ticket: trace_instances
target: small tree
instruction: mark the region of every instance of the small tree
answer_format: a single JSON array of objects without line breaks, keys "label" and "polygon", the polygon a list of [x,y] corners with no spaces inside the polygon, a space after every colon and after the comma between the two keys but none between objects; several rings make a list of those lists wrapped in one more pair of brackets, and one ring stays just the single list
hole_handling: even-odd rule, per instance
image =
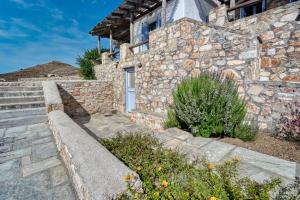
[{"label": "small tree", "polygon": [[[85,51],[83,55],[84,56],[80,56],[77,58],[77,62],[80,66],[80,72],[83,77],[87,80],[92,80],[96,79],[94,68],[94,64],[93,61],[100,58],[101,54],[100,55],[96,47],[95,49],[87,50]],[[102,48],[101,53],[108,51],[107,49],[103,49]]]}]

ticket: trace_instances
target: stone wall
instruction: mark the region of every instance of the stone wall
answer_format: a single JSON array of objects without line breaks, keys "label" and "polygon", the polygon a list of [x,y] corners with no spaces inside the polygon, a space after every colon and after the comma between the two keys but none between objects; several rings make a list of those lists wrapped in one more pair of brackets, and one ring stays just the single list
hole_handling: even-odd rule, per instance
[{"label": "stone wall", "polygon": [[44,81],[57,80],[55,81],[62,80],[83,80],[83,78],[79,76],[66,76],[62,77],[50,77],[34,78],[19,78],[18,81],[21,82],[25,82],[30,81],[28,82]]},{"label": "stone wall", "polygon": [[[217,14],[222,15],[227,14],[222,7],[211,11],[210,16],[210,22],[219,26],[223,26],[230,31],[239,31],[244,34],[248,34],[252,38],[258,37],[261,42],[259,46],[260,58],[260,80],[265,81],[287,81],[300,82],[300,68],[299,70],[300,62],[300,25],[299,18],[296,22],[297,17],[300,13],[300,1],[291,3],[275,8],[254,16],[248,17],[231,22],[226,22],[227,18],[222,16],[216,17]],[[225,19],[220,23],[220,18]]]},{"label": "stone wall", "polygon": [[[177,21],[163,28],[150,32],[149,51],[133,55],[128,49],[128,45],[121,45],[121,58],[119,62],[113,62],[108,59],[103,58],[103,64],[95,66],[97,79],[101,80],[112,81],[114,93],[114,107],[121,112],[125,112],[125,86],[124,81],[125,69],[129,67],[135,67],[136,111],[133,115],[135,121],[152,118],[150,113],[166,113],[167,108],[172,102],[172,92],[181,80],[190,77],[196,76],[203,70],[221,71],[226,75],[230,74],[234,76],[239,84],[239,92],[248,102],[249,114],[258,121],[262,130],[266,128],[271,131],[282,110],[276,108],[277,103],[287,103],[293,101],[299,101],[299,83],[291,84],[283,82],[293,81],[297,82],[298,78],[287,78],[293,76],[299,77],[299,52],[297,47],[299,39],[299,22],[290,20],[298,13],[299,1],[256,16],[229,23],[224,27],[213,24],[206,24],[185,18]],[[259,18],[266,19],[263,23],[254,23],[257,27],[263,29],[263,25],[272,28],[274,35],[268,39],[268,32],[249,31],[252,27],[250,22]],[[256,85],[264,89],[257,94],[251,94],[251,87]],[[289,100],[279,97],[277,93],[289,96],[289,91],[295,91]],[[295,45],[292,53],[279,53],[284,49],[288,49]],[[282,30],[274,28],[276,23],[284,24]],[[238,25],[243,20],[247,22],[243,25]],[[281,18],[272,17],[271,12]],[[284,37],[286,31],[290,37]],[[275,49],[275,55],[269,54]],[[286,73],[285,79],[281,73]],[[269,58],[268,65],[264,64]],[[276,91],[270,96],[272,90]],[[270,113],[266,114],[269,107]],[[244,29],[236,27],[246,27]],[[280,69],[284,71],[279,73]]]},{"label": "stone wall", "polygon": [[288,116],[291,111],[289,105],[293,104],[296,102],[300,102],[300,83],[287,83],[272,81],[252,81],[244,84],[245,92],[245,97],[248,102],[247,106],[248,110],[248,114],[251,119],[257,120],[260,130],[269,131],[274,132],[276,125],[282,114]]},{"label": "stone wall", "polygon": [[143,112],[164,112],[169,104],[172,102],[171,94],[177,83],[184,78],[198,75],[201,69],[216,70],[224,71],[229,74],[234,74],[239,81],[247,79],[255,79],[258,75],[257,62],[257,42],[256,38],[248,38],[236,32],[229,32],[222,28],[218,28],[190,19],[184,18],[163,29],[156,30],[150,33],[150,39],[149,43],[150,47],[149,51],[131,56],[129,56],[125,59],[121,59],[119,63],[109,61],[95,67],[96,75],[99,80],[106,80],[113,81],[115,93],[115,106],[121,111],[123,111],[125,102],[124,97],[124,69],[128,67],[135,67],[136,75],[136,102],[137,110]]},{"label": "stone wall", "polygon": [[19,86],[30,87],[32,86],[33,87],[38,87],[40,86],[41,88],[42,84],[41,82],[30,82],[24,81],[26,82],[0,82],[0,87],[4,86],[6,87],[10,86],[9,87]]},{"label": "stone wall", "polygon": [[57,81],[58,87],[63,101],[64,107],[65,112],[69,115],[73,117],[85,115],[89,115],[97,113],[108,113],[113,111],[113,88],[111,82],[99,81]]}]

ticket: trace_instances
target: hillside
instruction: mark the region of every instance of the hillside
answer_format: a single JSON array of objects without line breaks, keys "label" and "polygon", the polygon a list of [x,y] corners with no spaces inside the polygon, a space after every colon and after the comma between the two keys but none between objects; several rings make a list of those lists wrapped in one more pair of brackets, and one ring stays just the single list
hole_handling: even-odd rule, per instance
[{"label": "hillside", "polygon": [[46,77],[50,74],[54,74],[54,75],[62,77],[65,76],[75,76],[79,75],[79,69],[76,68],[72,66],[71,65],[56,61],[55,61],[50,62],[45,64],[42,64],[27,68],[14,72],[2,74],[0,74],[0,79],[4,79],[7,81],[18,81],[19,78],[37,78]]}]

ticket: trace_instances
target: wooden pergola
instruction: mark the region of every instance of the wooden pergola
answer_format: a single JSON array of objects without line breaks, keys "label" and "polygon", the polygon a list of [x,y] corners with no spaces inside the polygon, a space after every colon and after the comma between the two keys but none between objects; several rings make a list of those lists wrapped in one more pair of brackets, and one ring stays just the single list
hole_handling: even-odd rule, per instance
[{"label": "wooden pergola", "polygon": [[101,37],[110,38],[110,53],[112,53],[112,41],[116,40],[122,43],[131,43],[132,45],[133,39],[133,22],[138,19],[150,13],[160,7],[162,7],[162,26],[164,26],[166,21],[166,4],[167,0],[125,0],[120,6],[104,19],[95,26],[89,33],[94,36],[98,36],[98,47],[99,53],[101,50]]}]

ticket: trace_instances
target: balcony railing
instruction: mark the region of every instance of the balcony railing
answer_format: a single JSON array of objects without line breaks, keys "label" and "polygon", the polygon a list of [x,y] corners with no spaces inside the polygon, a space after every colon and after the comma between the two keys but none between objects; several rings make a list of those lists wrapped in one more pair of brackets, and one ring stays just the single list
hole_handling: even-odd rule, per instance
[{"label": "balcony railing", "polygon": [[145,41],[140,42],[136,44],[130,46],[129,49],[134,53],[135,53],[134,50],[135,48],[139,47],[143,47],[143,45],[147,45],[147,48],[141,50],[140,48],[138,52],[142,52],[148,50],[149,49],[149,45],[147,44],[149,44],[149,40],[145,40]]}]

